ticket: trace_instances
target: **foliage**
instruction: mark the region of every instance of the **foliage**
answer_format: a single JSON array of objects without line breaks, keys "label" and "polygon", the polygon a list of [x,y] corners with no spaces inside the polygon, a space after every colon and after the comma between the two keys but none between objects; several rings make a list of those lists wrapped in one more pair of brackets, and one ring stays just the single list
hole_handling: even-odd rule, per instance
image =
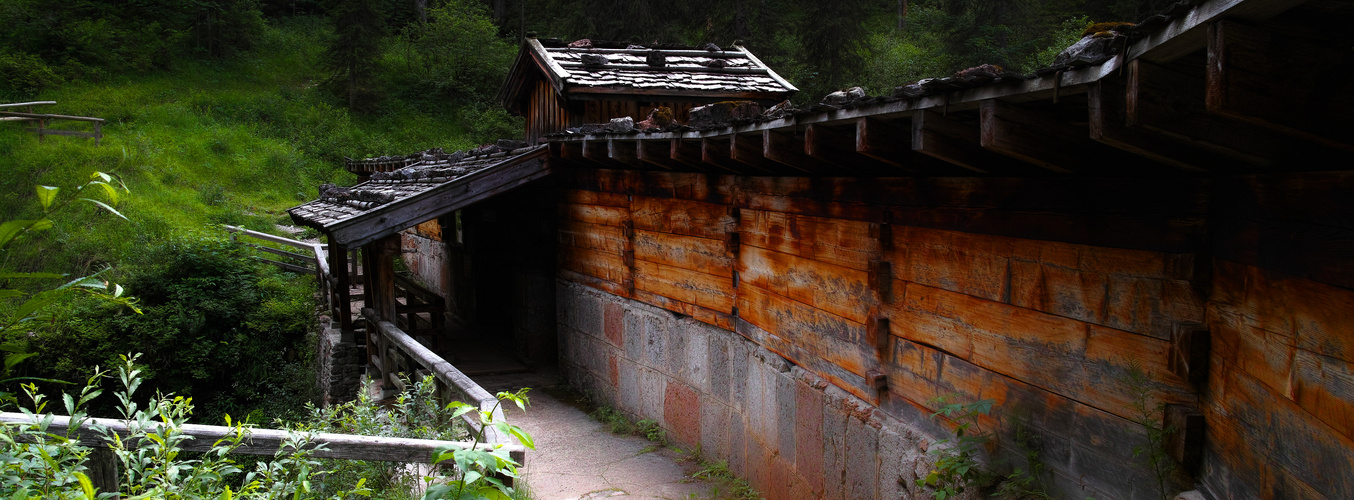
[{"label": "foliage", "polygon": [[1155,479],[1159,495],[1163,500],[1168,499],[1171,492],[1168,483],[1175,468],[1176,464],[1166,451],[1165,440],[1176,429],[1162,425],[1165,403],[1152,404],[1154,388],[1151,379],[1137,362],[1132,362],[1124,375],[1123,380],[1129,388],[1132,396],[1130,406],[1133,411],[1132,421],[1143,428],[1146,441],[1133,447],[1132,451],[1134,458],[1142,458]]},{"label": "foliage", "polygon": [[[47,432],[54,418],[46,410],[47,402],[31,383],[25,389],[32,406],[21,408],[32,424],[6,423],[0,426],[0,466],[7,471],[0,480],[0,494],[7,498],[71,498],[94,499],[97,493],[85,472],[91,449],[81,445],[77,437],[82,431],[98,433],[106,440],[119,466],[120,494],[132,498],[164,498],[171,499],[216,498],[269,499],[286,497],[313,498],[311,483],[323,480],[324,474],[312,456],[314,448],[307,434],[291,432],[272,461],[242,475],[244,486],[233,492],[225,479],[244,472],[228,455],[242,444],[249,433],[244,423],[225,421],[233,432],[214,443],[212,449],[197,459],[187,459],[182,446],[190,438],[183,429],[193,408],[191,397],[157,395],[143,406],[133,397],[143,381],[135,356],[122,356],[117,376],[123,387],[116,395],[120,402],[121,421],[128,426],[128,432],[120,436],[104,426],[90,422],[83,407],[102,392],[96,385],[108,372],[96,370],[79,395],[63,394],[62,404],[72,423],[65,436]],[[331,498],[347,498],[368,493],[360,482],[353,490],[336,492]]]},{"label": "foliage", "polygon": [[[712,499],[743,500],[761,500],[763,496],[745,480],[736,476],[729,469],[726,461],[713,461],[701,460],[697,471],[691,474],[692,479],[706,480],[716,484],[708,497]],[[692,458],[699,458],[699,448],[692,453]]]},{"label": "foliage", "polygon": [[954,439],[939,440],[928,452],[934,460],[932,470],[924,477],[916,480],[916,485],[930,489],[934,499],[944,500],[956,497],[967,489],[987,479],[987,473],[978,458],[983,454],[983,446],[990,441],[990,435],[981,429],[978,419],[991,411],[994,400],[988,399],[965,403],[946,403],[947,396],[941,396],[932,401],[940,407],[932,416],[942,416],[955,423]]},{"label": "foliage", "polygon": [[380,52],[380,41],[385,34],[385,22],[381,11],[376,9],[377,4],[364,0],[333,0],[328,9],[334,28],[334,35],[330,40],[325,56],[327,66],[332,72],[333,88],[345,97],[348,109],[355,111],[370,111],[378,95],[373,85],[378,69],[377,63]]},{"label": "foliage", "polygon": [[[127,289],[139,299],[142,315],[127,315],[99,301],[77,299],[67,302],[68,307],[26,341],[29,349],[41,355],[42,365],[28,368],[29,375],[68,380],[90,366],[112,364],[120,351],[143,350],[149,385],[161,392],[191,396],[207,403],[200,409],[213,420],[225,414],[271,416],[295,414],[299,405],[313,394],[308,372],[311,344],[306,339],[314,309],[312,286],[251,260],[248,247],[224,240],[185,238],[167,242],[147,250],[151,263],[124,268]],[[110,401],[96,401],[94,409],[106,413],[112,406]]]},{"label": "foliage", "polygon": [[[464,500],[475,499],[510,500],[514,495],[514,489],[503,481],[500,477],[517,478],[517,462],[513,461],[506,450],[500,447],[490,450],[484,450],[479,447],[481,435],[477,435],[470,447],[464,448],[453,446],[438,448],[433,455],[433,465],[447,462],[456,466],[453,476],[444,481],[439,478],[428,477],[424,479],[428,485],[423,500],[446,499]],[[497,412],[504,401],[510,401],[524,411],[528,400],[526,393],[528,389],[524,388],[516,392],[499,392],[494,406],[488,411],[480,411],[475,406],[460,402],[452,402],[447,408],[453,410],[452,419],[476,410],[483,428],[493,428],[506,436],[512,436],[529,449],[534,449],[534,442],[525,431],[504,421],[495,419],[493,415]]]},{"label": "foliage", "polygon": [[635,425],[629,418],[619,411],[605,405],[601,405],[594,409],[590,414],[591,417],[601,422],[614,434],[630,435],[634,433],[636,429]]}]

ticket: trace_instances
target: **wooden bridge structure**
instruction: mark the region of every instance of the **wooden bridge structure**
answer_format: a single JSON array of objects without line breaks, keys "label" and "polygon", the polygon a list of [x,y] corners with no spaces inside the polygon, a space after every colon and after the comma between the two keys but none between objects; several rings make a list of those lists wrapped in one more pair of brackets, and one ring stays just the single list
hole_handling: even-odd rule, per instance
[{"label": "wooden bridge structure", "polygon": [[[23,129],[37,134],[41,143],[47,135],[68,136],[94,138],[95,145],[99,145],[103,136],[102,127],[105,120],[101,118],[43,113],[34,113],[34,106],[54,105],[57,101],[33,101],[17,103],[0,103],[0,121],[7,122],[35,122],[37,126]],[[47,128],[51,121],[70,121],[87,122],[93,124],[93,132],[88,132]],[[12,111],[16,109],[23,109],[24,111]]]}]

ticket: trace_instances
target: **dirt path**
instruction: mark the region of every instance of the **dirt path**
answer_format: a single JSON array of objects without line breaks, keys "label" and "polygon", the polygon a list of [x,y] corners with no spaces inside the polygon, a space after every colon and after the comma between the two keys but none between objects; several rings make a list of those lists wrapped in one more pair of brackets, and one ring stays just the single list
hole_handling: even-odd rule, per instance
[{"label": "dirt path", "polygon": [[577,406],[576,397],[551,375],[524,374],[476,378],[490,392],[515,389],[522,386],[532,387],[529,397],[531,404],[525,414],[513,406],[507,414],[509,421],[523,428],[534,438],[537,450],[528,452],[525,480],[536,500],[591,500],[607,498],[684,500],[709,498],[718,485],[703,481],[692,481],[689,475],[698,468],[693,462],[680,460],[682,455],[670,448],[655,448],[652,442],[640,437],[613,434]]}]

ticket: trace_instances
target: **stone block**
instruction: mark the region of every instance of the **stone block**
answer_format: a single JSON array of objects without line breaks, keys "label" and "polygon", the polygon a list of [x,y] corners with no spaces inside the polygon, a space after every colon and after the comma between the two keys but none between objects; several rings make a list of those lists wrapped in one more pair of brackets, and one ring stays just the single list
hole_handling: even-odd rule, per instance
[{"label": "stone block", "polygon": [[687,365],[687,348],[690,342],[690,336],[685,324],[679,321],[668,322],[669,327],[666,338],[667,339],[664,359],[661,369],[677,380],[690,383],[687,373],[689,369]]},{"label": "stone block", "polygon": [[822,391],[811,386],[806,381],[796,381],[795,386],[795,434],[794,438],[796,452],[794,461],[797,471],[807,482],[807,486],[817,495],[823,492],[823,470],[824,452],[823,429],[824,401]]},{"label": "stone block", "polygon": [[699,394],[691,387],[679,382],[674,381],[666,384],[666,392],[663,418],[670,438],[678,444],[689,447],[700,443],[701,435],[701,417],[702,407]]},{"label": "stone block", "polygon": [[593,336],[599,336],[603,334],[602,323],[602,300],[596,294],[586,291],[575,294],[573,308],[570,317],[573,321],[569,326],[583,333]]},{"label": "stone block", "polygon": [[702,405],[701,420],[701,445],[703,457],[709,460],[715,460],[728,459],[730,452],[730,410],[728,406],[715,400],[705,400]]},{"label": "stone block", "polygon": [[747,414],[747,400],[748,394],[747,387],[749,380],[749,351],[746,340],[734,339],[729,344],[728,360],[729,374],[729,394],[728,401],[735,410]]},{"label": "stone block", "polygon": [[686,338],[685,355],[685,362],[682,366],[682,370],[678,372],[683,381],[700,391],[706,393],[710,392],[711,382],[709,376],[710,371],[707,363],[708,339],[713,328],[695,321],[686,321],[681,330]]},{"label": "stone block", "polygon": [[618,363],[619,386],[618,395],[618,407],[630,414],[637,414],[641,412],[641,382],[637,365],[629,359],[621,358]]},{"label": "stone block", "polygon": [[890,428],[880,429],[878,445],[878,499],[897,499],[909,494],[912,485],[916,477],[914,471],[916,463],[920,458],[914,447],[910,445],[902,434]]},{"label": "stone block", "polygon": [[844,492],[847,498],[876,498],[878,457],[879,431],[858,418],[852,417],[846,420],[846,432],[845,487]]},{"label": "stone block", "polygon": [[640,395],[641,402],[639,416],[644,419],[652,419],[667,427],[664,416],[667,380],[662,373],[643,367],[640,371],[641,380]]},{"label": "stone block", "polygon": [[825,400],[822,424],[823,460],[824,498],[835,499],[847,499],[844,481],[846,466],[846,454],[847,450],[846,437],[847,420],[850,418],[840,405],[840,399],[828,398]]},{"label": "stone block", "polygon": [[731,372],[729,350],[729,343],[733,334],[723,330],[716,330],[708,336],[706,346],[706,362],[709,384],[709,392],[716,400],[726,403],[730,402],[730,388],[733,382],[730,376]]},{"label": "stone block", "polygon": [[746,478],[752,487],[761,492],[768,492],[771,488],[771,471],[774,466],[775,458],[773,450],[754,439],[748,441],[748,450],[749,460],[747,466],[748,471]]},{"label": "stone block", "polygon": [[641,360],[644,354],[644,316],[628,305],[624,308],[623,325],[623,339],[626,356],[632,360]]},{"label": "stone block", "polygon": [[739,477],[747,477],[747,435],[746,431],[747,423],[744,415],[737,411],[731,410],[728,427],[730,435],[729,441],[730,445],[730,451],[727,459],[730,470]]},{"label": "stone block", "polygon": [[606,301],[604,304],[604,326],[605,338],[613,345],[619,347],[623,347],[624,315],[624,309],[621,303],[614,301]]},{"label": "stone block", "polygon": [[797,447],[795,440],[797,408],[796,382],[785,373],[777,373],[774,377],[776,381],[776,399],[778,435],[778,451],[782,459],[789,464],[795,464]]},{"label": "stone block", "polygon": [[609,384],[614,388],[618,388],[619,384],[619,372],[617,355],[615,349],[606,349],[608,368],[607,374]]},{"label": "stone block", "polygon": [[645,354],[642,363],[651,369],[661,370],[666,367],[666,355],[669,333],[666,322],[654,315],[646,314],[643,321],[644,350]]},{"label": "stone block", "polygon": [[803,482],[794,471],[794,467],[780,456],[772,460],[768,487],[762,492],[767,500],[798,500],[804,498],[806,493],[803,489]]}]

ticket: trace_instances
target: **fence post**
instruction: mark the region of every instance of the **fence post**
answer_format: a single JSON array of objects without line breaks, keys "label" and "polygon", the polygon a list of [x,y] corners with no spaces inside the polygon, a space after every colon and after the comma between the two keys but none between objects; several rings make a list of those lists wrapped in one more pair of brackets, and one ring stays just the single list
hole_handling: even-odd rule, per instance
[{"label": "fence post", "polygon": [[85,463],[87,475],[94,487],[101,493],[105,492],[118,493],[120,489],[120,482],[118,472],[118,458],[112,450],[102,446],[96,446],[92,450]]}]

